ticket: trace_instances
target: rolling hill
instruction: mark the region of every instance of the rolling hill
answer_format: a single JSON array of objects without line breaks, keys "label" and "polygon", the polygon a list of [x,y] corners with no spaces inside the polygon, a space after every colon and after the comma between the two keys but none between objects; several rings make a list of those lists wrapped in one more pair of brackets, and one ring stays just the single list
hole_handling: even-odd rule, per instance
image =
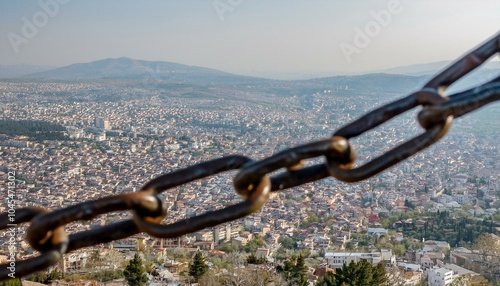
[{"label": "rolling hill", "polygon": [[[154,86],[160,88],[184,88],[188,86],[224,86],[239,90],[243,88],[248,88],[278,95],[298,95],[318,92],[324,89],[333,89],[347,94],[371,94],[376,93],[407,94],[418,89],[435,73],[435,69],[448,64],[448,62],[443,62],[397,68],[383,73],[376,73],[361,75],[338,76],[317,78],[305,80],[276,80],[238,75],[208,68],[185,65],[171,62],[138,60],[123,57],[105,59],[87,63],[79,63],[44,71],[29,74],[21,77],[28,80],[58,80],[69,81],[76,80],[80,81],[91,80],[122,80],[142,83],[155,82]],[[452,92],[473,86],[492,78],[498,74],[497,62],[487,64],[485,68],[473,72],[449,91]],[[425,74],[424,70],[432,70],[432,74]],[[394,74],[397,70],[402,74]]]},{"label": "rolling hill", "polygon": [[164,81],[181,83],[210,84],[230,84],[235,82],[242,83],[252,83],[263,79],[236,75],[212,69],[185,65],[175,63],[159,61],[149,61],[139,60],[122,57],[123,58],[113,58],[100,60],[88,63],[79,63],[46,71],[25,75],[24,78],[31,78],[69,80],[104,79],[123,79],[147,81]]}]

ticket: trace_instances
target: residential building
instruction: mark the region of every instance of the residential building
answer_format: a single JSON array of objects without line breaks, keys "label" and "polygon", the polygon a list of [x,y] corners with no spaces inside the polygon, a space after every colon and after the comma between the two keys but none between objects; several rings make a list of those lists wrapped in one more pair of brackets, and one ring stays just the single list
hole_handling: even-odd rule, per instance
[{"label": "residential building", "polygon": [[448,269],[436,267],[434,267],[428,270],[428,285],[431,286],[443,286],[451,284],[453,280],[453,271]]}]

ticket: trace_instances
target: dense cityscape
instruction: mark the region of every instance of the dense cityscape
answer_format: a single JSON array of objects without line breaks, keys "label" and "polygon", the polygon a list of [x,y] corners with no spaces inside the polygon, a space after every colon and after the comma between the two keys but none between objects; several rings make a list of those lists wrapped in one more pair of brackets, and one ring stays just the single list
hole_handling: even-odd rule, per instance
[{"label": "dense cityscape", "polygon": [[[190,283],[193,278],[187,273],[196,253],[201,252],[210,269],[199,280],[200,285],[218,285],[210,282],[217,275],[235,276],[266,285],[285,285],[287,279],[275,269],[285,269],[287,259],[304,258],[308,284],[321,283],[327,273],[332,273],[353,261],[357,263],[364,259],[372,264],[383,263],[393,285],[447,285],[458,278],[476,280],[485,278],[492,283],[500,282],[500,208],[499,105],[492,105],[455,121],[448,135],[438,143],[390,169],[359,183],[346,183],[329,178],[273,194],[261,210],[242,219],[172,239],[158,239],[145,234],[68,253],[57,267],[49,269],[47,273],[60,271],[66,276],[98,281],[112,281],[86,275],[119,269],[137,253],[148,263],[150,285]],[[15,199],[16,207],[37,206],[53,210],[112,195],[138,191],[148,181],[162,174],[223,156],[238,154],[259,160],[285,149],[328,138],[336,130],[372,109],[411,92],[356,91],[356,83],[319,88],[306,88],[292,95],[275,94],[255,85],[210,87],[202,94],[188,85],[170,92],[149,82],[107,81],[5,81],[0,82],[0,151],[0,174],[4,179],[14,172],[16,181]],[[232,179],[237,171],[231,171],[168,190],[161,195],[168,209],[164,225],[240,202],[242,198],[233,191]],[[421,132],[413,111],[353,140],[360,165]],[[64,139],[50,140],[17,132],[20,128],[6,128],[13,121],[42,122],[63,126]],[[69,234],[130,218],[130,212],[117,212],[101,216],[89,222],[79,221],[65,227]],[[24,224],[18,228],[18,260],[38,255],[25,241]],[[0,212],[8,212],[8,179],[0,182],[2,190]],[[0,261],[8,260],[8,241],[4,237]],[[270,83],[277,89],[287,89],[287,82]],[[312,164],[324,159],[319,158],[305,163]],[[70,283],[59,278],[58,285]],[[111,283],[124,283],[121,277]]]},{"label": "dense cityscape", "polygon": [[395,0],[349,1],[256,1],[234,0],[190,1],[102,1],[39,0],[0,2],[0,286],[491,286],[500,286],[500,16],[500,1],[417,1]]}]

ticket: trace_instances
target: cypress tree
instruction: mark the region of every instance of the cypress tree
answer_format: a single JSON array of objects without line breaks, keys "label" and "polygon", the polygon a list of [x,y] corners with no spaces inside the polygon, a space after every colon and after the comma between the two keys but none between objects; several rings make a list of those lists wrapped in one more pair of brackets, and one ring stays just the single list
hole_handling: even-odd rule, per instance
[{"label": "cypress tree", "polygon": [[383,264],[384,263],[378,263],[377,266],[372,268],[373,276],[372,285],[384,285],[385,282],[387,282],[387,277],[385,268]]},{"label": "cypress tree", "polygon": [[[357,284],[355,285],[374,285],[373,282],[373,268],[371,264],[365,259],[363,259],[357,263],[356,268],[355,275],[357,278]],[[378,285],[380,284],[375,284]]]},{"label": "cypress tree", "polygon": [[145,271],[142,260],[136,252],[133,259],[131,259],[123,272],[123,274],[128,283],[128,285],[133,286],[140,286],[144,285],[147,281],[147,277]]},{"label": "cypress tree", "polygon": [[195,255],[193,261],[193,262],[189,267],[189,275],[195,278],[196,283],[200,277],[208,270],[208,266],[205,262],[202,253],[198,251]]}]

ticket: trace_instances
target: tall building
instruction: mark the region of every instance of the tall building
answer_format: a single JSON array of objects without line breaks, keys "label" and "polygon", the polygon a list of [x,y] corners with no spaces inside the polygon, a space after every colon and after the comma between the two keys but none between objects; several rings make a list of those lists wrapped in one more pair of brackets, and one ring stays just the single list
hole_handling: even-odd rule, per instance
[{"label": "tall building", "polygon": [[104,120],[104,129],[107,130],[111,130],[111,124],[109,120]]},{"label": "tall building", "polygon": [[107,130],[111,130],[111,124],[109,120],[100,117],[96,117],[95,120],[95,127]]},{"label": "tall building", "polygon": [[95,127],[100,128],[104,128],[104,119],[100,118],[101,117],[96,117],[94,123]]}]

